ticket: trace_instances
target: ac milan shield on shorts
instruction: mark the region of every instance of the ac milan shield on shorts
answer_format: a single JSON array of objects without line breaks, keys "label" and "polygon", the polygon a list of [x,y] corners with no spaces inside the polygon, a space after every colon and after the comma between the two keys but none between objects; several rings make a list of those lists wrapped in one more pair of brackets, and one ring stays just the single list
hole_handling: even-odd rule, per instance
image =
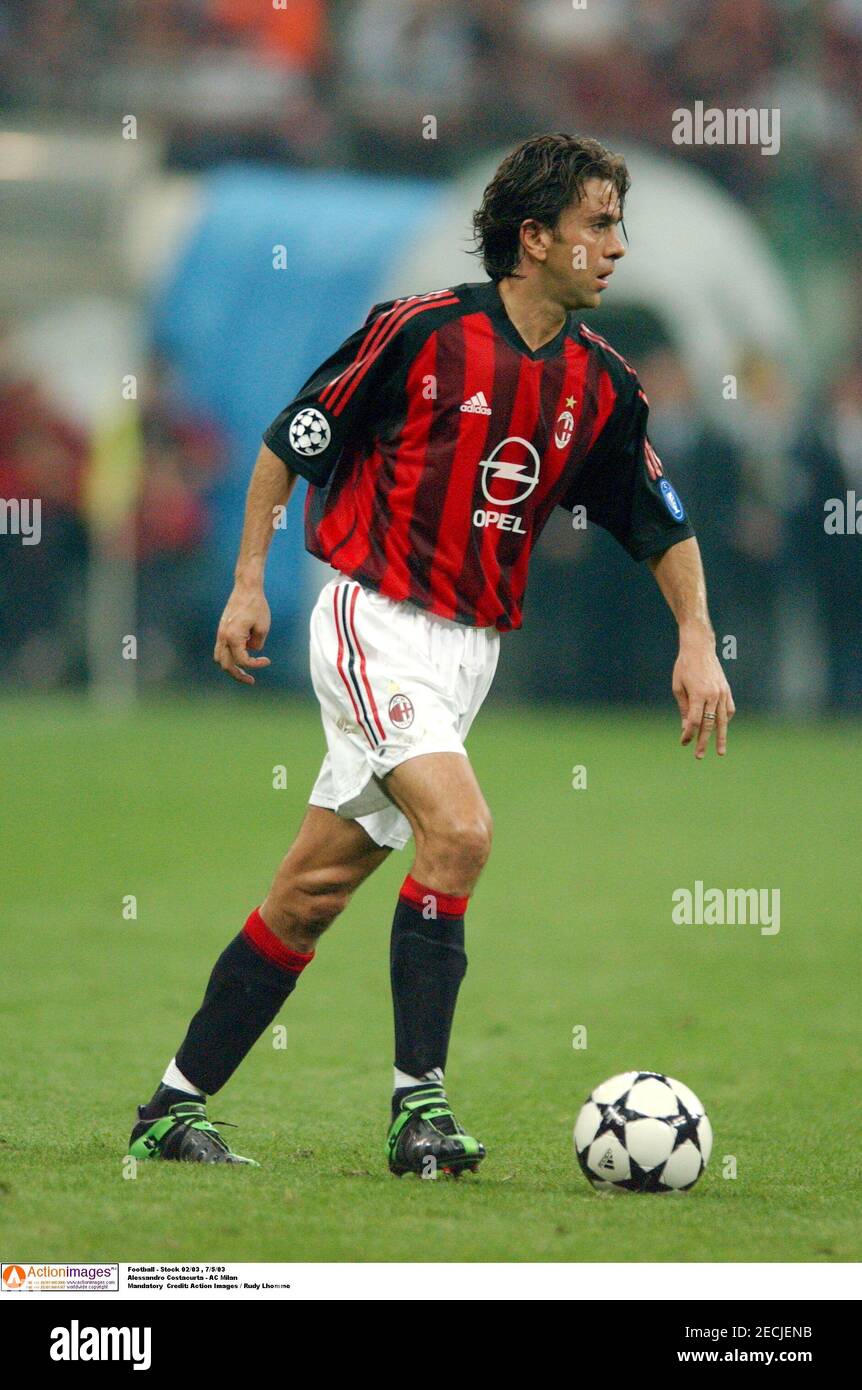
[{"label": "ac milan shield on shorts", "polygon": [[358,821],[377,844],[401,849],[411,837],[410,824],[385,792],[385,775],[407,759],[425,753],[454,752],[466,756],[463,742],[494,678],[499,654],[500,633],[493,627],[470,627],[430,613],[407,602],[396,601],[341,576],[326,583],[317,599],[310,620],[310,665],[312,681],[320,706],[328,750],[308,801]]}]

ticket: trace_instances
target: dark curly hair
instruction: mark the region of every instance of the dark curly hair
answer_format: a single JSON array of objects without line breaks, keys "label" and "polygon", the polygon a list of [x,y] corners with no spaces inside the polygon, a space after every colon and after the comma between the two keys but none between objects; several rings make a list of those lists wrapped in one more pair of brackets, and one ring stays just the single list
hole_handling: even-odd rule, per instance
[{"label": "dark curly hair", "polygon": [[611,152],[594,139],[558,133],[532,136],[521,143],[505,157],[484,192],[481,205],[473,217],[475,247],[473,253],[481,256],[485,270],[493,282],[515,274],[521,257],[520,227],[523,220],[532,218],[553,231],[566,207],[583,198],[585,181],[597,177],[612,183],[616,189],[621,210],[631,182],[624,158]]}]

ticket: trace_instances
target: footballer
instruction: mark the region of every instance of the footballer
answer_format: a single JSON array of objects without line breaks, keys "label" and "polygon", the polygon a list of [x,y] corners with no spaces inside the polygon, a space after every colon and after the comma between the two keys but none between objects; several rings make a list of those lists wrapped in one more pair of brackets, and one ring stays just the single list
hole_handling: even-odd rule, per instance
[{"label": "footballer", "polygon": [[635,561],[647,561],[679,627],[679,647],[671,684],[683,719],[681,739],[702,759],[711,737],[723,755],[734,701],[715,652],[699,548],[686,512],[647,436],[648,402],[634,368],[577,315],[597,308],[626,250],[619,231],[630,180],[624,160],[592,139],[550,133],[525,140],[501,162],[474,216],[476,242],[488,279],[380,303],[266,429],[249,488],[234,585],[218,628],[214,659],[235,680],[252,685],[271,623],[263,576],[275,519],[304,477],[306,548],[336,571],[320,592],[310,620],[310,668],[328,746],[301,825],[264,898],[215,962],[203,1000],[150,1102],[139,1107],[128,1151],[140,1158],[246,1164],[207,1117],[207,1097],[219,1092],[276,1016],[313,960],[320,938],[369,875],[413,837],[415,853],[395,906],[390,955],[394,1024],[394,1082],[386,1154],[393,1173],[475,1170],[486,1153],[482,1143],[455,1118],[443,1081],[459,988],[466,970],[465,923],[469,901],[490,852],[493,821],[463,744],[495,677],[501,634],[519,629],[531,550],[555,507],[575,509],[610,532]]}]

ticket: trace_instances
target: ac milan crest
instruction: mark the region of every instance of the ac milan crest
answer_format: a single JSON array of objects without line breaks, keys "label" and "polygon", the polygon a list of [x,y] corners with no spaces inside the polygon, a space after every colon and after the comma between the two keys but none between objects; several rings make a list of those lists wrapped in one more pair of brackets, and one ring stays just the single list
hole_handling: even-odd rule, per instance
[{"label": "ac milan crest", "polygon": [[392,696],[389,702],[388,710],[390,720],[397,729],[406,729],[412,724],[414,716],[414,709],[411,701],[406,695],[399,693]]}]

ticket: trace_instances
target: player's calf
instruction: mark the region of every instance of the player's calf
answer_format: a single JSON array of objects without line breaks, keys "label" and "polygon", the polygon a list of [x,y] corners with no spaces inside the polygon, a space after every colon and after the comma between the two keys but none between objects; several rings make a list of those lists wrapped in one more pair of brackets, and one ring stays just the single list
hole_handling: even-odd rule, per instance
[{"label": "player's calf", "polygon": [[361,826],[321,807],[309,806],[299,834],[281,863],[260,911],[270,930],[290,949],[303,953],[314,950],[317,940],[346,907],[357,888],[386,858],[390,851],[375,844]]},{"label": "player's calf", "polygon": [[346,908],[356,885],[337,871],[313,869],[295,870],[291,868],[284,872],[280,871],[261,908],[261,915],[269,927],[284,944],[292,949],[306,953],[314,950],[319,937]]}]

